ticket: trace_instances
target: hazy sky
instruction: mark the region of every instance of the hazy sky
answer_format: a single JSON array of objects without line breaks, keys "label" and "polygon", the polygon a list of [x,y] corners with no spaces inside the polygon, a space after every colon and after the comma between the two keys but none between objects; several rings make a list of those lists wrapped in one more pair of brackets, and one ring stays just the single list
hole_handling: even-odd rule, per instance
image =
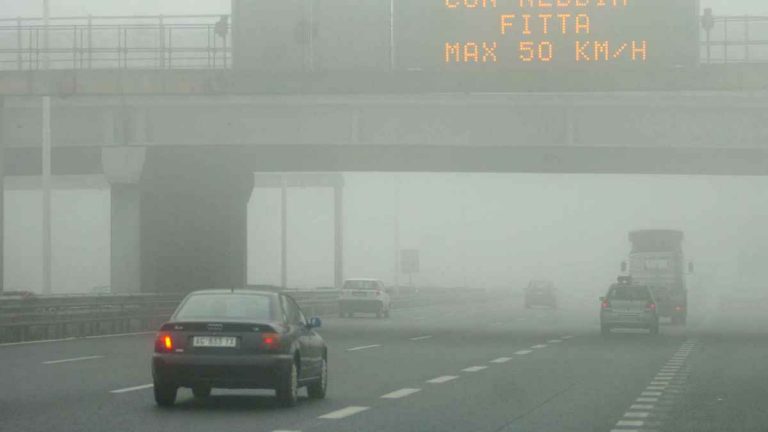
[{"label": "hazy sky", "polygon": [[[157,14],[193,14],[226,13],[230,10],[230,0],[50,0],[53,15],[77,15],[142,14],[146,15]],[[702,0],[702,7],[713,7],[718,14],[768,14],[768,3],[764,0]],[[0,0],[0,16],[10,17],[39,15],[42,0]]]}]

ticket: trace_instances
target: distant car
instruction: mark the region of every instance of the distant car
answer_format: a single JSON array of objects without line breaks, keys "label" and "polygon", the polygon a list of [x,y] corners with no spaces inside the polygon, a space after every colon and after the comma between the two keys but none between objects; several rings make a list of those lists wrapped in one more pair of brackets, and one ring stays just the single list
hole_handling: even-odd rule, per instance
[{"label": "distant car", "polygon": [[614,328],[638,328],[647,329],[653,334],[659,334],[659,317],[657,311],[657,305],[651,290],[647,286],[637,285],[625,281],[612,285],[605,297],[601,297],[601,306],[600,317],[602,334],[607,335]]},{"label": "distant car", "polygon": [[390,313],[391,303],[390,297],[381,281],[374,279],[350,279],[345,281],[340,294],[339,303],[339,317],[351,317],[356,313],[375,313],[378,318],[385,317],[389,317]]},{"label": "distant car", "polygon": [[191,388],[195,398],[209,397],[212,388],[239,389],[243,388],[274,389],[278,400],[285,406],[296,405],[299,387],[306,387],[309,398],[324,398],[326,393],[328,360],[326,343],[314,330],[322,325],[319,317],[306,320],[300,308],[292,298],[284,294],[249,290],[207,290],[192,293],[185,298],[167,323],[162,326],[156,338],[152,366],[155,400],[159,406],[169,406],[175,403],[178,387]]},{"label": "distant car", "polygon": [[525,291],[525,307],[530,308],[534,306],[543,306],[555,309],[557,308],[557,299],[556,290],[553,284],[547,281],[531,281]]}]

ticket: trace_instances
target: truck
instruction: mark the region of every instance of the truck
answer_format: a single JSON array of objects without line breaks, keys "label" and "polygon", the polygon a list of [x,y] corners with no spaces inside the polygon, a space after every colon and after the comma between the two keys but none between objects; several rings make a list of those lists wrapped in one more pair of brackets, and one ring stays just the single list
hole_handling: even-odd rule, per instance
[{"label": "truck", "polygon": [[[684,232],[676,230],[657,229],[655,230],[639,230],[630,232],[628,237],[631,244],[628,269],[626,262],[622,263],[622,272],[627,272],[633,283],[648,286],[651,290],[657,303],[657,310],[660,317],[670,318],[673,324],[686,324],[688,312],[688,290],[686,284],[686,276],[685,259],[682,246],[684,238]],[[688,264],[688,272],[693,272],[693,264]]]}]

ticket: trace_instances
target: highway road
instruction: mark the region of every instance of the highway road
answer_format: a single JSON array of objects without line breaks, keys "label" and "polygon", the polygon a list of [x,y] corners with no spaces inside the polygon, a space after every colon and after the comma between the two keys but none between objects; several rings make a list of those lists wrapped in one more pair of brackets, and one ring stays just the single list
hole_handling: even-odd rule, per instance
[{"label": "highway road", "polygon": [[392,311],[392,319],[358,318],[350,319],[326,318],[321,332],[330,346],[330,384],[328,398],[317,402],[303,398],[296,408],[279,408],[268,391],[215,391],[209,400],[193,400],[190,390],[182,390],[175,408],[157,409],[152,397],[149,361],[154,336],[146,334],[0,346],[0,431],[219,431],[388,432],[465,431],[492,432],[533,431],[766,431],[768,424],[768,338],[765,314],[727,316],[693,311],[689,327],[664,326],[658,338],[641,332],[623,332],[601,337],[597,320],[597,304],[565,303],[562,310],[523,309],[518,298],[504,298],[482,303],[448,304]]}]

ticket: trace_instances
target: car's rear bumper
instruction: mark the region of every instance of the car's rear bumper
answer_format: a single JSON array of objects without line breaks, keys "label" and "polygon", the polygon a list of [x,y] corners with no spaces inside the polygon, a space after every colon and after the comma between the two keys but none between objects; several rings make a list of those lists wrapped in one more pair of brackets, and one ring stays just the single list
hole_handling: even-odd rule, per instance
[{"label": "car's rear bumper", "polygon": [[156,380],[173,384],[180,387],[193,387],[197,385],[207,385],[217,388],[246,388],[269,389],[274,388],[278,382],[278,378],[289,366],[293,358],[287,354],[235,356],[214,355],[154,354],[152,361],[152,370],[153,376]]},{"label": "car's rear bumper", "polygon": [[339,302],[339,307],[342,312],[366,312],[373,313],[378,312],[384,309],[384,303],[382,300],[374,299],[341,299]]},{"label": "car's rear bumper", "polygon": [[603,326],[623,328],[649,328],[658,325],[658,316],[651,314],[627,314],[611,312],[603,312],[601,315],[601,323]]},{"label": "car's rear bumper", "polygon": [[534,306],[551,306],[557,304],[556,298],[550,297],[529,296],[531,297],[526,297],[525,302],[526,304]]}]

